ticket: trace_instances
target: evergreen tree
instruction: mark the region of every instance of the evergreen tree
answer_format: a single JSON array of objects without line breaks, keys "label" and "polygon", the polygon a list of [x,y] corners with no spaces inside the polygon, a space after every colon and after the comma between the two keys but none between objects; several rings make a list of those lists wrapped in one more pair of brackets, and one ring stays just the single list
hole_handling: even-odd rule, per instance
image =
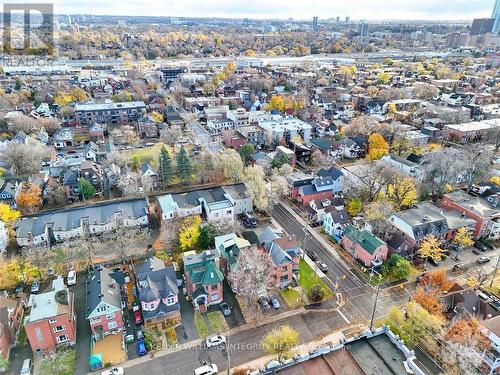
[{"label": "evergreen tree", "polygon": [[160,152],[159,159],[159,179],[161,188],[164,189],[171,183],[174,172],[172,166],[172,161],[168,152],[166,148],[162,147]]},{"label": "evergreen tree", "polygon": [[177,166],[177,172],[179,177],[184,184],[190,181],[193,173],[193,167],[191,161],[185,148],[181,147],[180,151],[176,158]]}]

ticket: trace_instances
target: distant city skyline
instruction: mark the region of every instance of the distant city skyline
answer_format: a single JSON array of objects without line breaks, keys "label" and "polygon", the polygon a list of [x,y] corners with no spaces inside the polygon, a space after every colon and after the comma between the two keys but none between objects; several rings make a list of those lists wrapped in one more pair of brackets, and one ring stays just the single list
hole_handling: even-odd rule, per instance
[{"label": "distant city skyline", "polygon": [[240,0],[150,0],[145,4],[144,0],[109,0],[105,2],[101,0],[54,0],[56,14],[85,14],[135,16],[209,17],[227,18],[286,19],[290,17],[301,20],[310,19],[315,16],[319,16],[319,21],[340,16],[343,20],[347,15],[352,19],[381,20],[469,20],[491,16],[495,0],[423,0],[415,1],[387,0],[353,0],[348,2],[335,0],[320,0],[313,3],[302,0],[255,0],[251,2]]}]

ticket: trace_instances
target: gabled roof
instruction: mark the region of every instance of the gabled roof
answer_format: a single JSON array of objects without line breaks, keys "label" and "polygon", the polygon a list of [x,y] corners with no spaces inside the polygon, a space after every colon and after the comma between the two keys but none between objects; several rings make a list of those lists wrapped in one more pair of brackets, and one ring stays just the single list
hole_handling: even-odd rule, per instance
[{"label": "gabled roof", "polygon": [[351,241],[358,244],[365,250],[369,253],[372,254],[382,245],[385,243],[366,229],[361,231],[352,225],[348,225],[344,230],[344,235],[348,237]]},{"label": "gabled roof", "polygon": [[104,303],[112,309],[107,311],[112,311],[121,310],[121,295],[119,283],[111,277],[112,270],[97,265],[97,268],[90,272],[88,276],[87,293],[87,308],[86,312],[88,320],[93,315],[96,308],[102,303]]},{"label": "gabled roof", "polygon": [[343,176],[343,173],[337,168],[333,165],[328,169],[321,168],[317,173],[316,175],[319,177],[329,177],[333,179],[333,180],[337,180],[339,177]]},{"label": "gabled roof", "polygon": [[329,206],[325,209],[326,213],[331,215],[333,222],[337,224],[345,224],[350,222],[351,218],[345,208],[339,209],[341,210],[338,209],[333,205]]}]

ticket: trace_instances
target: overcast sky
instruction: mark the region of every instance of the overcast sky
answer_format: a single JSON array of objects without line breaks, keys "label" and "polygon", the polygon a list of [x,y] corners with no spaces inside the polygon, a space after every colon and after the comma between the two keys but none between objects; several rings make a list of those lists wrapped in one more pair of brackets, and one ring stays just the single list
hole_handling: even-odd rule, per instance
[{"label": "overcast sky", "polygon": [[491,16],[494,0],[146,0],[54,0],[55,12],[59,14],[74,14],[78,13],[118,15],[142,15],[190,17],[275,18],[285,19],[291,17],[298,19],[307,19],[317,16],[321,19],[339,16],[343,18],[349,16],[353,19],[430,19],[436,20],[469,19]]}]

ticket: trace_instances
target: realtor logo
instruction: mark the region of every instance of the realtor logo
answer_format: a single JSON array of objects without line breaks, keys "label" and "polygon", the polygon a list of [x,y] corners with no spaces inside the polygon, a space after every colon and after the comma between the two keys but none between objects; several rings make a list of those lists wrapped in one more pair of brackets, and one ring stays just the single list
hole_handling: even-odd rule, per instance
[{"label": "realtor logo", "polygon": [[41,56],[52,55],[54,51],[53,28],[53,21],[54,17],[53,10],[53,4],[47,3],[4,3],[3,8],[3,52],[10,55],[36,55]]}]

